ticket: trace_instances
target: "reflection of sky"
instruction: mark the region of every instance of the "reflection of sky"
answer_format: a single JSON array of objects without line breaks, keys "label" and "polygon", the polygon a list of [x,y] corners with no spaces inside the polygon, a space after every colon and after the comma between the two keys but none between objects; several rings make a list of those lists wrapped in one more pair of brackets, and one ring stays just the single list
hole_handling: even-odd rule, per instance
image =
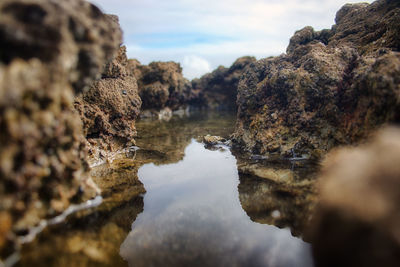
[{"label": "reflection of sky", "polygon": [[153,164],[147,164],[140,168],[138,174],[147,191],[144,200],[144,212],[138,216],[132,227],[131,232],[121,246],[120,251],[121,256],[129,262],[130,266],[312,266],[310,246],[299,239],[291,235],[289,230],[284,230],[271,226],[258,224],[251,221],[241,207],[237,188],[239,181],[236,160],[229,151],[210,151],[205,149],[203,145],[192,140],[191,144],[186,148],[184,160],[174,164],[157,166]]},{"label": "reflection of sky", "polygon": [[350,2],[361,2],[359,0],[201,0],[99,0],[90,0],[101,6],[105,12],[118,14],[125,36],[125,43],[128,48],[128,55],[132,58],[138,58],[144,65],[156,60],[167,61],[171,60],[180,62],[183,66],[185,77],[192,78],[216,68],[219,65],[230,66],[236,58],[246,55],[252,55],[260,58],[283,53],[293,33],[305,26],[310,25],[317,29],[330,28],[333,23],[336,11],[344,4]]}]

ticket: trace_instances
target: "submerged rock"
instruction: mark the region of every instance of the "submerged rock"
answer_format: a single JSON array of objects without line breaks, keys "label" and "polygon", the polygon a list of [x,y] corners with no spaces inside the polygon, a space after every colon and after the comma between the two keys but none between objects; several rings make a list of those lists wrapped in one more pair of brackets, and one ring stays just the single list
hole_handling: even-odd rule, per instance
[{"label": "submerged rock", "polygon": [[130,73],[136,77],[138,81],[139,90],[139,94],[143,102],[142,107],[143,110],[154,110],[158,111],[167,107],[174,110],[187,106],[192,97],[191,83],[182,76],[182,69],[179,63],[171,62],[153,62],[148,65],[141,65],[139,61],[132,59],[134,60],[129,60],[129,67]]},{"label": "submerged rock", "polygon": [[319,158],[336,145],[356,143],[364,139],[376,128],[387,122],[400,122],[400,101],[399,97],[400,87],[400,5],[399,1],[380,0],[370,4],[362,4],[346,5],[337,13],[336,22],[332,29],[316,32],[309,26],[297,32],[291,39],[285,55],[263,59],[251,64],[240,80],[238,88],[238,115],[234,141],[236,146],[249,152],[262,155],[274,154],[286,158],[298,155],[314,158]]},{"label": "submerged rock", "polygon": [[193,90],[197,97],[192,101],[192,105],[214,109],[236,110],[237,87],[241,76],[247,66],[256,61],[254,57],[245,56],[238,59],[234,62],[230,68],[226,68],[222,66],[219,67],[211,73],[206,74],[199,79],[194,79],[192,82]]},{"label": "submerged rock", "polygon": [[0,2],[0,125],[1,129],[0,146],[0,220],[2,224],[0,231],[0,253],[2,257],[12,252],[13,247],[10,243],[16,238],[12,232],[21,232],[38,223],[41,219],[55,216],[69,206],[73,198],[78,196],[87,184],[87,167],[82,123],[73,108],[74,93],[82,92],[99,73],[103,64],[111,59],[121,39],[121,31],[116,31],[113,22],[95,6],[82,0],[59,1],[43,0],[5,0]]},{"label": "submerged rock", "polygon": [[75,98],[75,107],[79,113],[83,122],[84,133],[87,139],[87,144],[90,157],[89,162],[93,164],[100,161],[113,159],[119,151],[134,144],[134,137],[136,134],[135,121],[139,114],[141,105],[141,100],[138,94],[138,90],[136,78],[128,72],[128,61],[126,55],[126,46],[121,46],[115,58],[105,66],[102,74],[102,78],[94,82],[87,92]]},{"label": "submerged rock", "polygon": [[310,228],[312,242],[317,266],[399,266],[400,260],[400,128],[386,128],[375,137],[372,143],[358,148],[344,148],[330,153],[324,161],[322,173],[320,179],[320,203]]}]

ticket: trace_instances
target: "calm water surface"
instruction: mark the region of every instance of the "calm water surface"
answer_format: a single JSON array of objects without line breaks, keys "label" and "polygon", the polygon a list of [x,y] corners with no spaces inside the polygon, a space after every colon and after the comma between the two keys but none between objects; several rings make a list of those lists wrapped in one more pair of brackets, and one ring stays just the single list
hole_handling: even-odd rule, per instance
[{"label": "calm water surface", "polygon": [[[228,148],[223,146],[212,150],[206,149],[200,138],[207,134],[228,137],[233,130],[234,118],[230,114],[196,114],[189,118],[173,118],[170,122],[144,121],[138,123],[137,152],[135,158],[115,166],[101,166],[93,172],[94,177],[106,181],[119,181],[118,185],[105,190],[105,201],[100,207],[78,216],[59,226],[45,231],[35,242],[24,249],[21,266],[33,264],[44,266],[124,266],[313,266],[310,245],[301,239],[300,221],[307,210],[303,184],[294,188],[238,171],[238,167],[244,161],[234,156]],[[285,168],[257,163],[267,170],[281,170]],[[290,167],[294,177],[304,175]]]}]

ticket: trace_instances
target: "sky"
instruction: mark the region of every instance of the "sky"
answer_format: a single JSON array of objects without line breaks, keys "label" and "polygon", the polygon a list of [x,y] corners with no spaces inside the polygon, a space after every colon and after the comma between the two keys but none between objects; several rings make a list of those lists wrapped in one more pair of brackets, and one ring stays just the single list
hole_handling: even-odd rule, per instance
[{"label": "sky", "polygon": [[[254,56],[259,59],[284,53],[291,37],[295,31],[307,26],[313,26],[315,30],[329,28],[333,25],[336,12],[346,3],[355,3],[361,1],[353,0],[90,0],[107,13],[119,15],[121,26],[124,32],[124,43],[127,47],[128,58],[137,58],[142,64],[147,64],[153,61],[172,61],[179,62],[183,68],[183,73],[186,78],[193,79],[211,71],[221,65],[229,67],[236,59],[242,56]],[[365,1],[371,3],[371,0]]]}]

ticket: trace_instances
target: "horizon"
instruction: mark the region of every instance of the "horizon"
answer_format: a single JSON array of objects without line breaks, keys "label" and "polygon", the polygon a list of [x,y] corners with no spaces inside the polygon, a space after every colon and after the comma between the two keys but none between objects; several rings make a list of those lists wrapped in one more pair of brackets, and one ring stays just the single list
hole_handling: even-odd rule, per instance
[{"label": "horizon", "polygon": [[183,69],[183,75],[190,80],[198,78],[222,65],[228,68],[238,58],[244,56],[253,56],[259,59],[271,56],[277,56],[285,52],[291,38],[295,32],[306,26],[312,26],[315,30],[330,29],[334,22],[336,13],[345,3],[372,2],[372,0],[364,1],[330,0],[325,1],[313,0],[225,0],[215,1],[207,0],[200,3],[193,0],[172,0],[167,2],[154,0],[143,1],[115,0],[90,0],[106,13],[118,15],[124,34],[123,44],[127,47],[128,57],[139,60],[142,64],[146,65],[154,61],[174,61],[179,63]]}]

